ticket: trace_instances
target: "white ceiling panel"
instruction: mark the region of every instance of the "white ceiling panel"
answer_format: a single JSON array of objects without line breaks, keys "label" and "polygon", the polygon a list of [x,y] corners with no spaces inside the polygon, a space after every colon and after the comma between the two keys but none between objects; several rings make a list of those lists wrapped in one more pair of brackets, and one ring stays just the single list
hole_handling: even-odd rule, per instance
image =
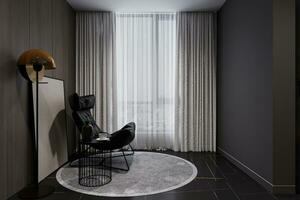
[{"label": "white ceiling panel", "polygon": [[105,11],[128,12],[166,12],[187,11],[214,11],[219,9],[225,2],[225,0],[67,0],[70,4],[75,10],[86,11]]}]

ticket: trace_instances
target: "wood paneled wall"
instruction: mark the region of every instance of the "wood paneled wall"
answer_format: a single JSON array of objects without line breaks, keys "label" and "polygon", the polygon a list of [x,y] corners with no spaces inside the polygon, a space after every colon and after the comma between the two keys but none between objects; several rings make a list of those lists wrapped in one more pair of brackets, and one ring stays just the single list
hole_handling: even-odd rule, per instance
[{"label": "wood paneled wall", "polygon": [[[66,98],[70,94],[75,91],[75,13],[65,0],[0,0],[0,93],[1,91],[0,103],[0,200],[5,199],[16,193],[26,185],[32,181],[32,133],[31,128],[32,120],[30,117],[31,108],[29,90],[29,84],[19,74],[16,67],[16,62],[20,54],[25,50],[31,48],[42,48],[52,53],[57,65],[57,70],[47,72],[47,75],[53,77],[65,80],[65,86]],[[71,135],[75,129],[69,117],[67,123],[68,131],[68,135]],[[69,149],[73,147],[74,142],[70,138],[69,145]],[[70,109],[67,104],[67,113],[70,114]]]}]

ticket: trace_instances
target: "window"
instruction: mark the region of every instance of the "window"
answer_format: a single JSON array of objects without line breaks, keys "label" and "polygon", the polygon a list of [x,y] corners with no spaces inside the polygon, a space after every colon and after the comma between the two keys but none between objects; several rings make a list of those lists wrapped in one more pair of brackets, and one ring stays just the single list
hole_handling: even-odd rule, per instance
[{"label": "window", "polygon": [[118,100],[118,122],[120,126],[130,121],[135,121],[138,126],[136,133],[136,144],[135,148],[156,148],[162,146],[169,147],[173,138],[175,117],[175,91],[176,35],[176,15],[173,13],[146,13],[141,14],[135,13],[118,13],[116,21],[116,34],[117,78]]}]

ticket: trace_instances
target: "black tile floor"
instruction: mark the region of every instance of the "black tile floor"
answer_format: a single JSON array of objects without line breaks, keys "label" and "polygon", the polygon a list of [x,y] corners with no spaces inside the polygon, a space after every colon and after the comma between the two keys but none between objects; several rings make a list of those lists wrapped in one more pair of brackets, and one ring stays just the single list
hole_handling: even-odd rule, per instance
[{"label": "black tile floor", "polygon": [[[190,153],[181,153],[168,151],[164,153],[170,154],[184,158],[195,164],[198,170],[197,178],[190,183],[182,187],[172,191],[154,195],[138,197],[124,198],[114,198],[90,196],[71,191],[59,185],[55,178],[55,173],[46,178],[41,184],[53,185],[55,188],[55,193],[43,199],[44,200],[94,200],[98,199],[107,200],[115,199],[120,200],[300,200],[300,195],[286,196],[273,196],[257,183],[233,165],[225,158],[218,154],[189,152]],[[18,200],[17,194],[9,200]]]}]

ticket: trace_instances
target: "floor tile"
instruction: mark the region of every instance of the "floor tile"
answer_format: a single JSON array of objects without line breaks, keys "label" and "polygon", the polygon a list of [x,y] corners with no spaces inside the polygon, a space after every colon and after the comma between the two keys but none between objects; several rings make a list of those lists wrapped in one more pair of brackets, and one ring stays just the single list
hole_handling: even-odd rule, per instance
[{"label": "floor tile", "polygon": [[215,165],[215,164],[212,160],[208,159],[209,160],[205,161],[208,167],[212,173],[213,173],[214,177],[219,178],[223,178],[225,177],[223,173],[219,167]]},{"label": "floor tile", "polygon": [[217,190],[219,191],[215,191],[215,195],[216,194],[218,200],[239,200],[237,196],[230,190]]},{"label": "floor tile", "polygon": [[64,187],[58,183],[55,177],[49,177],[45,179],[39,184],[43,185],[47,185],[52,186],[55,188],[55,192],[63,192],[70,191],[70,190]]},{"label": "floor tile", "polygon": [[244,195],[240,196],[240,200],[278,200],[271,195],[266,193],[267,194],[258,194]]},{"label": "floor tile", "polygon": [[[80,200],[80,198],[81,194],[71,191],[65,192],[57,192],[55,191],[54,193],[46,197],[42,198],[39,199],[42,200],[70,200],[68,199],[73,200]],[[10,198],[10,200],[22,200],[16,196],[18,195],[13,196],[15,197]]]},{"label": "floor tile", "polygon": [[223,156],[211,155],[210,158],[211,160],[224,175],[227,174],[232,174],[236,172],[235,166],[233,165],[225,158]]},{"label": "floor tile", "polygon": [[155,195],[151,195],[146,197],[146,200],[217,200],[216,197],[213,192],[180,192],[178,193],[164,193]]},{"label": "floor tile", "polygon": [[[198,170],[198,177],[190,183],[180,188],[164,193],[154,195],[146,196],[122,198],[93,196],[77,193],[69,190],[60,185],[56,180],[56,173],[52,174],[41,183],[55,187],[55,193],[41,200],[44,200],[103,200],[181,200],[300,200],[300,195],[282,196],[277,196],[275,197],[270,194],[260,185],[218,153],[203,153],[189,152],[185,153],[179,152],[168,151],[160,153],[165,153],[183,158],[195,164]],[[16,194],[8,200],[19,200]]]},{"label": "floor tile", "polygon": [[266,190],[256,182],[246,175],[244,174],[234,174],[232,175],[226,175],[226,179],[228,183],[236,193],[240,195],[253,194],[262,193],[266,193]]},{"label": "floor tile", "polygon": [[197,176],[200,177],[214,177],[214,174],[213,173],[205,162],[206,161],[200,160],[195,160],[197,161],[193,161],[193,163],[197,168],[198,172]]},{"label": "floor tile", "polygon": [[194,180],[190,183],[182,187],[175,190],[169,192],[187,191],[185,192],[192,191],[209,191],[211,190],[211,186],[210,186],[208,181],[206,180],[194,179],[196,180]]},{"label": "floor tile", "polygon": [[215,180],[209,180],[208,182],[210,186],[211,190],[222,190],[229,189],[229,187],[226,181],[227,180],[221,179],[217,179]]}]

